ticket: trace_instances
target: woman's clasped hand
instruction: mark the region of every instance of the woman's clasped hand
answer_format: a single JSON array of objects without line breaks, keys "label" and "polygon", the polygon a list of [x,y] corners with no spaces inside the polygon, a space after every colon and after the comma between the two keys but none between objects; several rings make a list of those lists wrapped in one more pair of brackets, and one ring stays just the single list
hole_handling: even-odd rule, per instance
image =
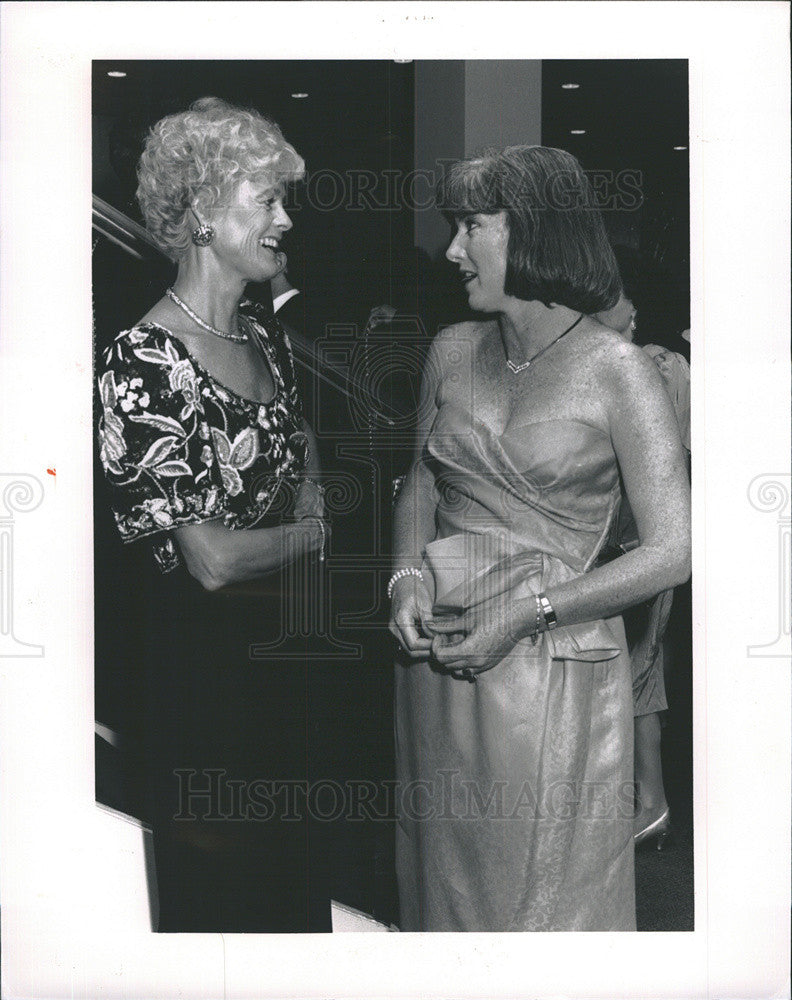
[{"label": "woman's clasped hand", "polygon": [[432,609],[431,597],[419,573],[411,573],[395,581],[392,590],[390,630],[405,653],[413,659],[427,659],[432,651],[432,634],[428,627]]},{"label": "woman's clasped hand", "polygon": [[428,626],[434,634],[431,648],[433,657],[439,665],[454,673],[466,672],[466,679],[494,668],[510,654],[516,645],[526,634],[521,635],[518,616],[512,603],[502,595],[482,603],[469,610],[436,615],[429,619]]}]

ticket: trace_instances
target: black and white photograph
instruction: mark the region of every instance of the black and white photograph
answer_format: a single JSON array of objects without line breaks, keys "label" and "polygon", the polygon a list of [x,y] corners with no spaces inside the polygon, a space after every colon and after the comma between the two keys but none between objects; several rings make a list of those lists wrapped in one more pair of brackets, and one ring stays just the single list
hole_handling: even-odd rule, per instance
[{"label": "black and white photograph", "polygon": [[[3,49],[4,119],[3,229],[20,240],[3,254],[4,360],[13,443],[3,460],[3,641],[4,837],[0,840],[3,996],[679,996],[788,994],[789,911],[789,582],[789,354],[787,149],[771,138],[789,59],[776,44],[763,74],[752,56],[729,85],[743,103],[717,101],[735,36],[709,46],[715,5],[732,28],[765,40],[789,17],[780,4],[436,4],[225,4],[204,4],[74,5],[72,18],[91,29],[64,63],[73,105],[41,85],[17,54],[33,52],[44,8],[65,26],[69,4],[1,12],[15,46]],[[201,43],[164,44],[164,33],[201,22]],[[735,954],[736,920],[756,940],[751,956]],[[537,36],[520,48],[508,38],[534,18]],[[690,39],[668,43],[687,13]],[[38,360],[24,332],[41,327]],[[34,98],[53,109],[25,120]],[[30,233],[49,219],[43,250]]]},{"label": "black and white photograph", "polygon": [[[334,902],[403,931],[636,930],[635,850],[645,856],[641,930],[693,930],[689,467],[690,453],[687,60],[397,61],[273,63],[97,62],[93,65],[94,290],[99,470],[95,477],[97,801],[136,816],[150,833],[150,887],[157,931],[316,932],[330,930]],[[445,135],[437,128],[439,107],[450,109]],[[673,719],[664,691],[675,688]]]}]

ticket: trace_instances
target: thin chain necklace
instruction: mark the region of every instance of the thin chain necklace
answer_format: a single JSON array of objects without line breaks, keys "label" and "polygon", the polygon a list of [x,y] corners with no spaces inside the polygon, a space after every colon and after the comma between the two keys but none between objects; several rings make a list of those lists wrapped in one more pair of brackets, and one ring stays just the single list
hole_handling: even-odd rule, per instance
[{"label": "thin chain necklace", "polygon": [[205,330],[215,335],[224,339],[239,343],[245,343],[249,339],[247,334],[234,334],[222,331],[206,322],[193,312],[176,294],[172,288],[168,288],[165,293],[179,308],[183,310],[190,319],[199,326]]},{"label": "thin chain necklace", "polygon": [[525,370],[544,353],[557,343],[562,338],[576,327],[584,317],[582,312],[577,319],[565,330],[538,352],[530,359],[519,365],[515,365],[511,360],[507,359],[507,365],[512,372],[516,374]]}]

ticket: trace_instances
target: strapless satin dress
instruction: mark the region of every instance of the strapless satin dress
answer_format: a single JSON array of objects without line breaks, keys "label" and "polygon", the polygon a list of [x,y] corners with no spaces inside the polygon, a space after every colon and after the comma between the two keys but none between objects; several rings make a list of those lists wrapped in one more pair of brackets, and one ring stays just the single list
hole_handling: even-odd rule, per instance
[{"label": "strapless satin dress", "polygon": [[[455,678],[431,662],[397,662],[395,723],[399,810],[396,847],[401,931],[635,930],[635,907],[632,826],[633,734],[631,671],[621,617],[558,628],[542,635],[535,646],[526,638],[503,660],[473,683]],[[605,540],[619,503],[619,475],[610,437],[599,428],[577,420],[550,420],[510,429],[500,437],[457,406],[444,404],[438,413],[426,444],[439,495],[436,538],[426,546],[422,572],[437,611],[538,593],[588,572]]]}]

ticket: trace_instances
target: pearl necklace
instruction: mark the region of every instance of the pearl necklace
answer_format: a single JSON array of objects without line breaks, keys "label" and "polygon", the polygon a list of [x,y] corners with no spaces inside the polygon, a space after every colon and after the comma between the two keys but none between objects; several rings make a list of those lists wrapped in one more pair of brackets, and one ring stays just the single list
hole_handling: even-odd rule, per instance
[{"label": "pearl necklace", "polygon": [[583,312],[579,317],[564,331],[527,361],[521,364],[517,365],[507,358],[507,365],[512,372],[516,374],[525,370],[538,358],[563,337],[574,329],[580,323],[583,318]]},{"label": "pearl necklace", "polygon": [[190,319],[199,326],[205,330],[219,337],[238,343],[246,343],[249,339],[247,334],[234,334],[222,331],[214,327],[203,320],[192,311],[176,294],[172,288],[167,288],[166,294],[179,308],[183,310]]}]

